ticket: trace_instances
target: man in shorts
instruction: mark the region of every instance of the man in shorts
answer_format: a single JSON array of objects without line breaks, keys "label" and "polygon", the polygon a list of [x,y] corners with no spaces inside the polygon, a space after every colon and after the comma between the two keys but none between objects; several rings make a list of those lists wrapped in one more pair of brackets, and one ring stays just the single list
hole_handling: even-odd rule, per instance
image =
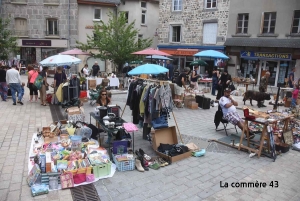
[{"label": "man in shorts", "polygon": [[178,76],[174,86],[175,92],[175,99],[183,100],[182,99],[184,91],[185,88],[185,90],[187,89],[185,85],[185,79],[186,75],[189,70],[189,68],[184,68],[184,71]]},{"label": "man in shorts", "polygon": [[[238,103],[230,96],[231,90],[230,88],[225,88],[224,92],[224,96],[220,99],[219,103],[222,109],[223,114],[223,118],[227,120],[232,124],[238,126],[243,132],[244,122],[243,120],[237,112],[236,110],[236,106],[238,106]],[[252,139],[254,136],[254,134],[250,134],[249,138]]]}]

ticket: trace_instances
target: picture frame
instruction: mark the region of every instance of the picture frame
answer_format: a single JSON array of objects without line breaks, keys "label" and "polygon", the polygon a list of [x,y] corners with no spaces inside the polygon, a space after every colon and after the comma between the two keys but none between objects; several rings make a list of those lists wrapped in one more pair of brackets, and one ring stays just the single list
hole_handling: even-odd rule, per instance
[{"label": "picture frame", "polygon": [[288,145],[292,146],[293,142],[293,134],[292,130],[288,130],[290,131],[283,132],[283,137],[284,143],[288,144]]}]

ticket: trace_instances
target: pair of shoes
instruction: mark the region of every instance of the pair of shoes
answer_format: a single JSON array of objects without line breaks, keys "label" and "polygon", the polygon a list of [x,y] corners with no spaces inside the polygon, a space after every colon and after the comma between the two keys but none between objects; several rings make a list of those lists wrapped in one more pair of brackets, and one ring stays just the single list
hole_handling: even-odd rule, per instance
[{"label": "pair of shoes", "polygon": [[141,162],[139,159],[135,159],[135,166],[138,171],[143,172],[146,170],[142,167]]},{"label": "pair of shoes", "polygon": [[163,159],[159,157],[157,160],[157,161],[160,166],[160,167],[164,167],[169,165],[170,164]]},{"label": "pair of shoes", "polygon": [[24,104],[20,101],[16,102],[22,105]]},{"label": "pair of shoes", "polygon": [[137,157],[136,159],[138,159],[140,161],[141,165],[144,169],[144,170],[149,171],[149,169],[147,165],[146,166],[144,158],[138,150],[136,150],[135,153]]},{"label": "pair of shoes", "polygon": [[207,150],[203,149],[199,151],[196,151],[192,152],[192,156],[197,157],[204,156],[206,152],[206,151]]},{"label": "pair of shoes", "polygon": [[16,103],[13,103],[13,105],[16,105]]},{"label": "pair of shoes", "polygon": [[148,155],[147,155],[140,147],[139,152],[141,155],[142,156],[148,161],[152,160],[150,159],[152,158]]}]

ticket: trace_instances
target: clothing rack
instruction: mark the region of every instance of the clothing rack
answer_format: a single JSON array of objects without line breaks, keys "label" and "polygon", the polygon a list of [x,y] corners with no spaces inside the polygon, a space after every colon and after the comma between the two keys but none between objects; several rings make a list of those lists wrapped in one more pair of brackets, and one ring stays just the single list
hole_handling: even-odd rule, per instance
[{"label": "clothing rack", "polygon": [[[139,77],[135,76],[132,76],[132,78],[136,79],[134,80],[138,80],[138,79],[146,81],[155,83],[159,83],[159,85],[170,84],[170,82],[168,81],[159,80],[147,79],[143,79]],[[173,109],[172,111],[172,115],[174,119],[175,123],[177,129],[182,143],[183,143],[183,141],[178,125],[177,121],[174,114]],[[125,102],[125,105],[121,115],[121,119],[123,115],[127,105]]]}]

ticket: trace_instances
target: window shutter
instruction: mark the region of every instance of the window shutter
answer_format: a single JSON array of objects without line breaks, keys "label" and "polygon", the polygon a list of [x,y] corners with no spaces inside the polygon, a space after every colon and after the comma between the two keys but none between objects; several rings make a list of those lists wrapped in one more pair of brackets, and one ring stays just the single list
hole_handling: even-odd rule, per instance
[{"label": "window shutter", "polygon": [[178,7],[178,11],[179,9],[181,12],[182,8],[182,0],[178,0],[178,5],[179,3]]},{"label": "window shutter", "polygon": [[203,44],[216,44],[217,38],[217,28],[218,24],[216,23],[205,23],[203,29]]},{"label": "window shutter", "polygon": [[170,29],[169,34],[169,42],[173,42],[173,38],[172,40],[173,36],[172,38],[173,34],[173,28],[170,24],[169,31]]}]

